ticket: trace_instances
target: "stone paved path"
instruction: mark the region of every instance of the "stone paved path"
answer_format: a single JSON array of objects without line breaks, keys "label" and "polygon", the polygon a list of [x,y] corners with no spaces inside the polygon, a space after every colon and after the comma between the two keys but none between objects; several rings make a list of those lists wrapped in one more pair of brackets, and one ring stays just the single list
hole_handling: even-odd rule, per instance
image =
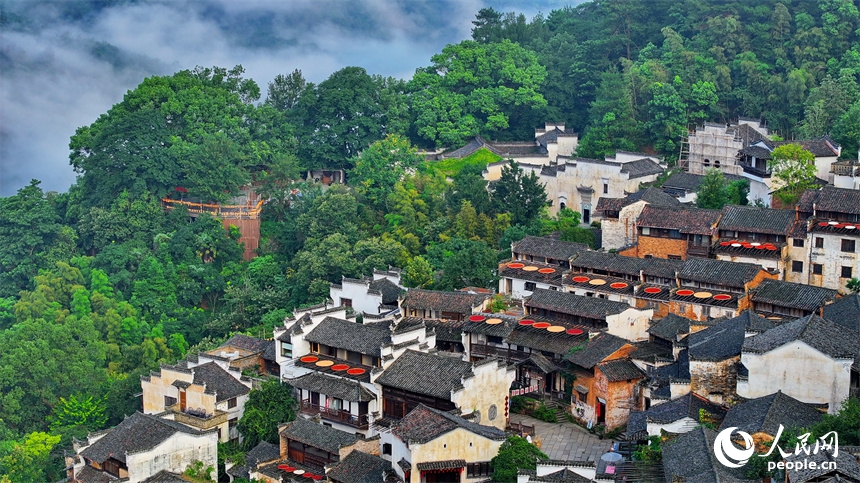
[{"label": "stone paved path", "polygon": [[601,455],[609,451],[614,441],[606,439],[601,440],[597,437],[578,425],[569,422],[559,423],[547,423],[528,416],[517,414],[510,414],[511,421],[535,427],[536,436],[542,440],[542,451],[554,460],[598,461]]}]

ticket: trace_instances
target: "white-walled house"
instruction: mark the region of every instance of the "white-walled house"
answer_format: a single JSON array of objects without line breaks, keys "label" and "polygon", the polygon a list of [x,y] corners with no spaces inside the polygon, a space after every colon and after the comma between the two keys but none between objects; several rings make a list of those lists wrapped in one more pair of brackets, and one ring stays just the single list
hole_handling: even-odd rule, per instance
[{"label": "white-walled house", "polygon": [[372,278],[355,279],[343,277],[340,284],[330,284],[330,299],[337,305],[350,307],[357,313],[376,315],[388,314],[397,308],[398,297],[405,289],[400,283],[400,270],[391,268],[387,271],[374,270]]},{"label": "white-walled house", "polygon": [[860,339],[845,327],[815,315],[811,315],[792,322],[778,326],[763,333],[746,339],[741,356],[741,363],[746,376],[738,376],[737,391],[739,396],[750,399],[768,395],[780,390],[787,395],[806,403],[828,404],[828,412],[835,413],[852,390],[857,391],[860,386]]},{"label": "white-walled house", "polygon": [[639,414],[631,413],[627,430],[627,434],[636,434],[644,431],[642,439],[644,439],[644,433],[648,436],[659,436],[664,431],[674,434],[680,434],[688,432],[701,424],[700,417],[702,411],[706,412],[711,419],[711,423],[722,421],[726,413],[726,409],[719,405],[711,402],[705,397],[691,392],[675,399],[653,406]]},{"label": "white-walled house", "polygon": [[381,457],[391,462],[398,476],[411,483],[424,483],[430,481],[455,481],[459,482],[484,481],[492,475],[490,460],[497,455],[500,447],[507,437],[504,431],[496,427],[484,425],[420,404],[407,414],[388,431],[380,433]]},{"label": "white-walled house", "polygon": [[202,354],[196,356],[191,356],[175,365],[162,365],[160,371],[140,378],[143,397],[143,413],[154,414],[199,430],[217,429],[220,442],[237,441],[241,438],[237,428],[238,420],[242,417],[251,387],[251,381],[243,376],[239,370],[229,367],[230,359]]},{"label": "white-walled house", "polygon": [[672,196],[656,188],[648,188],[644,190],[637,191],[622,198],[614,198],[604,197],[599,200],[596,206],[597,215],[601,217],[602,241],[602,247],[607,250],[622,248],[636,243],[638,237],[637,222],[646,205],[665,207],[680,207],[680,202]]},{"label": "white-walled house", "polygon": [[74,441],[74,448],[76,453],[69,465],[70,481],[78,483],[99,483],[123,478],[128,483],[141,482],[163,471],[182,473],[197,460],[213,470],[209,475],[217,482],[217,456],[218,434],[214,429],[199,431],[173,421],[138,412],[128,417],[114,428],[90,434],[84,441]]}]

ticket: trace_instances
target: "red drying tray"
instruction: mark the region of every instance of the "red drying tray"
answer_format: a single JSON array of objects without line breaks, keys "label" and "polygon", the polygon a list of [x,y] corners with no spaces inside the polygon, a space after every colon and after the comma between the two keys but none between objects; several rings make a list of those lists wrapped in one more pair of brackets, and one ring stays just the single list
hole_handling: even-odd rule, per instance
[{"label": "red drying tray", "polygon": [[347,373],[351,375],[359,375],[363,374],[367,371],[366,370],[362,368],[354,368],[347,370]]},{"label": "red drying tray", "polygon": [[540,322],[533,324],[532,327],[540,329],[544,329],[551,326],[552,324],[544,322]]},{"label": "red drying tray", "polygon": [[616,289],[622,289],[627,287],[628,285],[627,283],[618,282],[610,284],[610,287]]},{"label": "red drying tray", "polygon": [[579,283],[587,282],[591,279],[589,277],[581,276],[580,276],[573,277],[572,281]]},{"label": "red drying tray", "polygon": [[715,300],[724,301],[731,300],[732,297],[730,295],[724,294],[716,294],[718,295],[714,295],[713,297]]},{"label": "red drying tray", "polygon": [[485,320],[487,318],[486,317],[479,315],[473,315],[468,317],[468,320],[472,322],[481,322]]},{"label": "red drying tray", "polygon": [[529,326],[534,324],[535,322],[534,320],[530,319],[522,319],[519,321],[519,325]]},{"label": "red drying tray", "polygon": [[522,263],[511,263],[507,266],[510,268],[516,269],[520,269],[524,267],[525,265]]},{"label": "red drying tray", "polygon": [[345,364],[336,364],[330,367],[330,369],[334,371],[342,371],[347,370],[351,367]]},{"label": "red drying tray", "polygon": [[542,268],[538,270],[539,273],[546,274],[554,273],[555,271],[555,269],[551,268]]},{"label": "red drying tray", "polygon": [[654,287],[648,287],[644,289],[645,294],[646,293],[653,294],[660,293],[662,290],[660,288]]},{"label": "red drying tray", "polygon": [[692,290],[684,289],[676,291],[678,292],[675,293],[680,296],[690,296],[694,294],[695,292]]},{"label": "red drying tray", "polygon": [[566,330],[567,334],[574,335],[580,335],[584,333],[583,330],[576,328],[572,328],[570,329]]},{"label": "red drying tray", "polygon": [[301,358],[300,359],[301,362],[310,363],[316,362],[320,359],[319,358],[315,356],[305,356]]}]

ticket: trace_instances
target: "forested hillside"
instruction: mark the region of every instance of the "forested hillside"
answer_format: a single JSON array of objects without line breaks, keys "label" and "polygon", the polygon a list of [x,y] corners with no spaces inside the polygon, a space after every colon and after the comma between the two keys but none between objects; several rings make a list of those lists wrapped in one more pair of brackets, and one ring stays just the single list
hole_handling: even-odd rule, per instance
[{"label": "forested hillside", "polygon": [[[297,306],[318,302],[329,294],[329,284],[391,266],[402,268],[407,286],[447,289],[494,285],[494,270],[517,238],[560,231],[564,239],[593,243],[592,231],[579,227],[579,214],[564,209],[557,219],[546,216],[544,188],[514,164],[490,188],[481,175],[485,160],[440,166],[424,160],[417,150],[458,147],[477,134],[494,139],[529,140],[544,121],[563,121],[580,132],[579,156],[600,157],[617,149],[656,152],[671,160],[686,129],[697,122],[726,122],[739,116],[763,118],[782,138],[832,136],[850,158],[860,145],[860,22],[857,5],[849,0],[731,2],[694,0],[608,0],[555,11],[530,20],[519,14],[482,9],[474,19],[473,39],[445,47],[409,80],[372,76],[360,67],[346,67],[315,85],[289,66],[263,90],[240,68],[199,68],[147,79],[91,124],[78,129],[70,142],[70,164],[81,175],[67,193],[43,192],[36,180],[0,202],[0,471],[15,481],[54,481],[62,477],[60,452],[73,438],[116,423],[139,407],[139,375],[238,331],[264,337]],[[245,263],[237,232],[204,215],[192,223],[181,208],[165,214],[159,199],[168,196],[223,203],[252,181],[265,197],[259,257]],[[323,188],[299,178],[307,169],[345,168],[348,185]]]}]

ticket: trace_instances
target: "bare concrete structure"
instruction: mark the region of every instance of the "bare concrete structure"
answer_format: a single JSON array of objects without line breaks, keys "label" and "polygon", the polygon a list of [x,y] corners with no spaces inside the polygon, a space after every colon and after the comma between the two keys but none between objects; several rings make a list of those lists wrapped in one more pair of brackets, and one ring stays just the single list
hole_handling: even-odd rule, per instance
[{"label": "bare concrete structure", "polygon": [[686,171],[695,174],[704,174],[707,169],[714,168],[719,169],[726,174],[741,175],[744,170],[736,162],[739,151],[745,147],[758,140],[766,138],[769,134],[768,130],[760,121],[746,118],[739,118],[737,122],[727,125],[706,122],[703,126],[697,127],[695,132],[691,133],[687,140],[689,150],[685,153],[682,148],[681,158],[679,162],[683,167],[686,162]]}]

